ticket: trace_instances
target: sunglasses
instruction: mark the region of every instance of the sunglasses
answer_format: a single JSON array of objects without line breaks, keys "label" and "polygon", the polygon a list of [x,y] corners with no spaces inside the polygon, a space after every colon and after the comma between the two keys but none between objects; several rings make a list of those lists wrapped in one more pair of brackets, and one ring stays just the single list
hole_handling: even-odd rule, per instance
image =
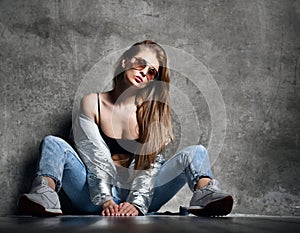
[{"label": "sunglasses", "polygon": [[133,69],[139,70],[143,70],[144,69],[148,66],[148,70],[146,74],[147,78],[150,80],[158,79],[159,73],[155,68],[144,59],[143,58],[133,57],[130,61]]}]

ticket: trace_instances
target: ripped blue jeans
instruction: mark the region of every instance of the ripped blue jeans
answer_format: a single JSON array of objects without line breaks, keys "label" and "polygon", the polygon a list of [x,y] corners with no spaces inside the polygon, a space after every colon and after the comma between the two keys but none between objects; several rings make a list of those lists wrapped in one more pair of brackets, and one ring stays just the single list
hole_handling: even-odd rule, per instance
[{"label": "ripped blue jeans", "polygon": [[[81,213],[86,214],[100,214],[102,210],[102,206],[97,206],[92,203],[90,199],[89,190],[87,182],[87,169],[76,152],[67,142],[60,138],[53,136],[46,136],[41,145],[41,154],[37,169],[37,175],[51,177],[56,181],[57,192],[62,188],[71,201],[74,208]],[[157,211],[166,203],[187,183],[192,192],[200,177],[208,177],[212,178],[212,174],[208,156],[206,149],[200,145],[187,147],[177,153],[163,164],[157,177],[152,201],[148,210],[148,213]],[[114,201],[118,204],[125,201],[130,190],[122,188],[118,186],[113,186],[112,191]],[[116,169],[123,177],[122,168]]]}]

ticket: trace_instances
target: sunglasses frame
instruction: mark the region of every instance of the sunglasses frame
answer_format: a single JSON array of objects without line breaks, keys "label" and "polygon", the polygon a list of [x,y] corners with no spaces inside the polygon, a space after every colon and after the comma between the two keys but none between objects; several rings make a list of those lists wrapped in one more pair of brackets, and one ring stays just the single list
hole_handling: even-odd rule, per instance
[{"label": "sunglasses frame", "polygon": [[[151,75],[149,73],[150,70],[155,70],[156,72],[156,74],[153,79],[149,79],[152,81],[153,80],[157,80],[159,77],[159,71],[147,61],[144,59],[139,57],[135,57],[135,56],[130,59],[130,63],[132,64],[132,68],[138,70],[142,70],[146,68],[144,67],[149,67],[147,72],[146,75],[147,77],[147,75],[151,77]],[[138,63],[135,62],[137,61],[139,60],[143,61],[143,65],[142,65]],[[132,59],[135,59],[133,62]]]}]

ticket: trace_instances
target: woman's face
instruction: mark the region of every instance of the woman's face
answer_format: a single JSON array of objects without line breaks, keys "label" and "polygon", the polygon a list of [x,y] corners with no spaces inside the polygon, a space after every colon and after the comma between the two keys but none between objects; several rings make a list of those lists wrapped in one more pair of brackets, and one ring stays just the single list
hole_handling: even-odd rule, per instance
[{"label": "woman's face", "polygon": [[156,54],[149,49],[145,48],[135,55],[133,58],[129,59],[123,61],[123,66],[126,70],[125,74],[125,78],[134,86],[139,87],[145,87],[147,84],[158,76],[159,64],[159,62],[156,57]]}]

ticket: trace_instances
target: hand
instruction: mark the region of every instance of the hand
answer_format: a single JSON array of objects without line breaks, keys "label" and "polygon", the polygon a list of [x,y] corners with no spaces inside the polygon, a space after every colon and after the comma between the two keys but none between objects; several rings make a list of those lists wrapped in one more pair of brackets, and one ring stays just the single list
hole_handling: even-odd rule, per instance
[{"label": "hand", "polygon": [[137,216],[139,213],[138,209],[135,206],[128,202],[124,202],[119,205],[119,215],[124,216]]},{"label": "hand", "polygon": [[110,200],[106,202],[102,205],[103,211],[101,213],[102,216],[118,216],[119,214],[119,210],[118,212],[119,206],[112,200]]}]

